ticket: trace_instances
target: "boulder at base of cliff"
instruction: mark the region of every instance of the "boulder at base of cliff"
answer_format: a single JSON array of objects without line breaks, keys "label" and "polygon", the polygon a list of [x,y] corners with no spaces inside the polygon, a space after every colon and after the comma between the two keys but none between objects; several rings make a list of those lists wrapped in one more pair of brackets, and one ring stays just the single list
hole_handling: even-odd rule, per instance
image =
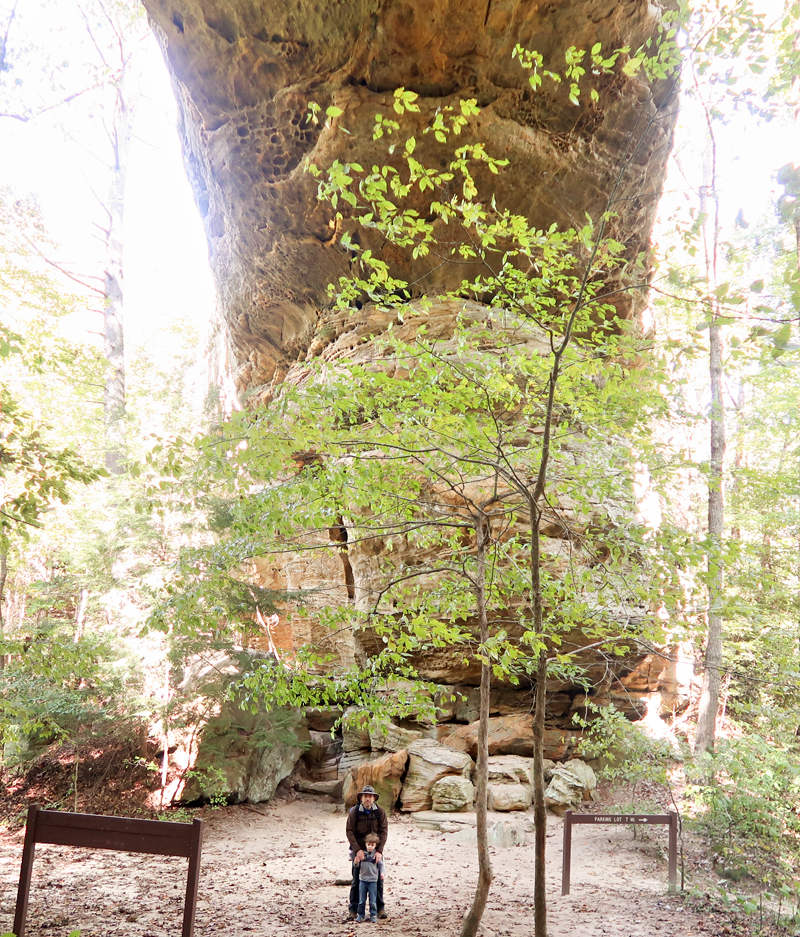
[{"label": "boulder at base of cliff", "polygon": [[[528,713],[519,713],[489,718],[489,755],[518,755],[528,757],[532,757],[534,744],[533,731],[533,717]],[[567,757],[574,744],[574,733],[567,730],[555,729],[546,729],[544,736],[544,757],[553,761],[559,761]],[[458,728],[442,740],[443,744],[455,749],[467,752],[474,758],[477,754],[479,721]]]},{"label": "boulder at base of cliff", "polygon": [[235,702],[226,702],[218,716],[212,718],[204,727],[196,759],[187,779],[181,798],[185,803],[200,799],[255,803],[270,800],[280,782],[290,774],[309,742],[309,736],[302,713],[298,710],[275,710],[268,713],[249,713],[241,710]]},{"label": "boulder at base of cliff", "polygon": [[402,786],[402,779],[408,759],[408,753],[404,750],[384,755],[350,769],[345,776],[342,794],[345,805],[348,809],[356,804],[358,791],[367,785],[372,786],[379,796],[378,801],[387,811],[391,811],[399,798]]},{"label": "boulder at base of cliff", "polygon": [[593,800],[593,793],[596,787],[596,778],[593,769],[578,759],[574,759],[554,769],[552,778],[545,792],[546,805],[556,814],[561,815],[567,810],[579,806],[582,802]]},{"label": "boulder at base of cliff", "polygon": [[408,749],[409,761],[408,772],[401,791],[401,810],[408,812],[431,809],[432,800],[431,789],[439,779],[448,775],[459,775],[466,778],[470,777],[475,764],[466,753],[453,750],[432,740],[424,739],[411,744]]},{"label": "boulder at base of cliff", "polygon": [[337,769],[337,776],[340,780],[344,780],[350,771],[361,766],[361,765],[375,760],[384,756],[379,752],[374,752],[370,749],[364,749],[364,750],[348,751],[343,752],[339,759]]},{"label": "boulder at base of cliff", "polygon": [[343,782],[340,780],[324,780],[314,781],[303,778],[297,779],[297,788],[300,792],[330,797],[334,800],[340,800],[342,795]]},{"label": "boulder at base of cliff", "polygon": [[[304,754],[302,759],[310,778],[317,781],[338,781],[338,767],[342,754],[342,746],[341,739],[332,737],[330,732],[320,731],[309,728],[309,732],[311,743],[309,748]],[[308,721],[308,712],[305,713]]]},{"label": "boulder at base of cliff", "polygon": [[343,709],[337,708],[307,707],[304,711],[309,730],[326,733],[330,733],[336,723],[343,716]]},{"label": "boulder at base of cliff", "polygon": [[531,786],[533,782],[533,759],[515,755],[489,756],[487,767],[489,783],[506,783],[510,784],[521,783]]},{"label": "boulder at base of cliff", "polygon": [[504,812],[522,810],[527,810],[531,805],[533,797],[533,759],[515,755],[489,756],[487,767],[488,775],[487,797],[489,810]]},{"label": "boulder at base of cliff", "polygon": [[532,788],[530,784],[514,783],[489,783],[487,788],[488,810],[502,812],[528,810],[532,803]]},{"label": "boulder at base of cliff", "polygon": [[[477,820],[475,812],[439,813],[432,811],[422,811],[414,814],[412,818],[414,825],[422,829],[434,830],[442,833],[451,834],[448,839],[472,848],[477,842],[476,824]],[[494,814],[490,812],[487,816],[488,836],[488,844],[494,847],[503,848],[526,844],[527,834],[533,833],[534,827],[533,818],[530,813],[519,813],[508,816]]]},{"label": "boulder at base of cliff", "polygon": [[472,809],[475,791],[472,783],[468,778],[454,775],[447,775],[434,783],[431,789],[432,809],[438,812],[458,812]]}]

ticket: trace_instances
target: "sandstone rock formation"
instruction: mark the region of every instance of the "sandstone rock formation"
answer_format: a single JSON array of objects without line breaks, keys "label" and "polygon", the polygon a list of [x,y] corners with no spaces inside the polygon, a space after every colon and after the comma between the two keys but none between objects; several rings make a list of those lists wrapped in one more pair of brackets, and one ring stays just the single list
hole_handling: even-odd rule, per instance
[{"label": "sandstone rock formation", "polygon": [[489,783],[488,788],[488,809],[494,811],[500,811],[504,812],[522,810],[527,810],[532,804],[533,793],[531,785],[516,783]]},{"label": "sandstone rock formation", "polygon": [[[311,740],[304,715],[297,709],[277,709],[271,712],[251,712],[240,708],[237,699],[228,696],[229,683],[251,662],[254,652],[241,650],[239,654],[215,652],[195,657],[187,667],[176,698],[173,718],[186,724],[185,736],[180,741],[191,770],[185,774],[183,786],[174,788],[174,797],[188,803],[197,800],[246,801],[257,802],[269,800],[282,780],[288,777]],[[180,699],[190,701],[183,711],[178,709]]]},{"label": "sandstone rock formation", "polygon": [[474,800],[475,790],[472,783],[469,779],[459,776],[449,775],[439,779],[432,785],[431,790],[432,810],[440,812],[453,812],[471,810]]},{"label": "sandstone rock formation", "polygon": [[342,741],[340,737],[332,736],[330,731],[316,731],[310,727],[309,734],[311,743],[308,750],[304,754],[304,759],[314,777],[321,781],[337,780],[339,765],[342,755]]},{"label": "sandstone rock formation", "polygon": [[[533,717],[527,712],[489,718],[489,755],[506,754],[531,756],[533,751]],[[566,757],[570,751],[575,733],[568,730],[549,729],[545,731],[544,748],[544,757],[551,760],[560,760]],[[461,726],[442,740],[449,747],[468,752],[472,757],[476,757],[478,740],[478,721],[465,726]]]},{"label": "sandstone rock formation", "polygon": [[383,750],[391,752],[397,752],[407,748],[414,742],[423,738],[423,730],[408,729],[391,723],[382,723],[370,728],[369,735],[372,750]]},{"label": "sandstone rock formation", "polygon": [[490,756],[488,760],[488,779],[490,783],[521,783],[529,786],[533,784],[533,759],[512,755],[502,755],[498,756]]},{"label": "sandstone rock formation", "polygon": [[391,810],[397,802],[401,792],[402,780],[406,770],[408,755],[406,751],[402,750],[386,754],[349,771],[344,780],[343,797],[346,808],[352,807],[357,801],[357,793],[366,785],[372,786],[379,796],[379,801],[386,809]]},{"label": "sandstone rock formation", "polygon": [[[472,846],[476,843],[476,813],[443,813],[430,810],[417,812],[412,815],[412,821],[415,826],[452,835],[454,840],[465,845]],[[506,848],[518,845],[523,845],[528,841],[528,834],[533,833],[533,818],[530,813],[498,814],[489,812],[487,822],[489,828],[488,844],[496,848]]]},{"label": "sandstone rock formation", "polygon": [[[326,286],[350,270],[330,209],[314,201],[315,183],[302,169],[306,156],[323,168],[338,158],[370,165],[382,157],[383,147],[371,140],[375,114],[392,115],[392,90],[403,86],[420,94],[420,124],[441,107],[473,96],[484,110],[470,136],[511,162],[511,170],[496,180],[497,200],[543,227],[601,213],[633,134],[646,127],[618,196],[615,234],[632,257],[646,249],[674,121],[670,84],[655,88],[620,72],[594,81],[599,100],[572,105],[565,82],[533,93],[512,51],[517,43],[542,52],[548,66],[562,70],[567,47],[637,48],[655,32],[660,8],[643,0],[573,0],[555,5],[513,0],[352,0],[144,0],[170,70],[179,104],[185,160],[206,229],[238,386],[243,390],[267,388],[325,340]],[[437,258],[417,258],[398,250],[389,255],[395,273],[431,292],[461,281],[462,269],[439,268]],[[306,119],[310,100],[345,112],[331,125],[313,125]],[[619,316],[634,317],[644,300],[637,291],[618,295]],[[431,135],[418,139],[418,157],[435,165],[441,148]]]},{"label": "sandstone rock formation", "polygon": [[281,780],[289,776],[302,753],[307,740],[307,732],[300,713],[278,713],[279,721],[274,714],[252,714],[244,712],[234,702],[230,702],[204,726],[198,754],[181,796],[183,801],[220,799],[256,803],[270,800]]},{"label": "sandstone rock formation", "polygon": [[[397,323],[393,312],[369,305],[350,316],[332,312],[325,288],[342,275],[349,275],[351,261],[331,209],[315,200],[316,183],[303,169],[306,158],[324,169],[338,159],[370,164],[385,160],[383,144],[372,139],[374,115],[392,116],[392,91],[403,86],[419,94],[420,114],[411,118],[418,130],[438,109],[470,96],[483,110],[462,138],[511,161],[506,172],[478,180],[492,185],[498,204],[521,213],[541,227],[566,226],[603,212],[613,184],[619,181],[611,234],[624,245],[627,260],[646,252],[672,134],[674,111],[671,82],[651,83],[621,72],[589,79],[598,100],[585,93],[579,106],[570,103],[566,83],[533,91],[512,52],[516,44],[543,52],[547,66],[562,69],[567,47],[635,48],[655,33],[661,8],[644,0],[566,0],[558,4],[533,4],[524,0],[163,0],[143,0],[163,49],[178,101],[185,162],[205,226],[219,297],[220,327],[237,388],[253,404],[270,400],[281,381],[301,381],[310,358],[370,360],[373,338]],[[357,603],[372,590],[384,545],[355,545],[345,517],[338,527],[318,533],[319,551],[256,560],[260,583],[275,590],[319,589],[326,602]],[[666,712],[679,696],[673,676],[654,659],[623,660],[611,676],[605,662],[594,665],[595,702],[621,702],[631,715],[641,714],[644,698],[655,695]],[[414,661],[424,678],[467,689],[466,699],[447,710],[436,733],[466,751],[475,750],[470,726],[449,733],[450,719],[474,723],[479,664],[439,649]],[[412,298],[458,284],[466,272],[398,248],[387,249],[362,231],[362,243],[381,251],[393,274],[411,282]],[[569,755],[571,718],[587,701],[578,687],[555,682],[549,689],[547,757],[562,759]],[[526,689],[493,696],[493,713],[514,726],[495,724],[493,752],[528,754]],[[338,777],[409,741],[398,731],[386,742],[357,725],[344,731]],[[269,640],[284,653],[320,636],[310,601],[310,611],[279,619]],[[620,319],[635,319],[646,300],[641,290],[628,290],[624,271],[607,284]],[[336,635],[332,647],[347,664],[371,653],[370,634]],[[425,314],[426,325],[445,341],[458,311],[444,302]],[[545,560],[557,570],[564,545],[558,528],[543,530]],[[433,135],[417,135],[419,160],[439,166],[443,154]],[[314,125],[307,117],[311,101],[341,109],[341,117]],[[469,315],[486,318],[491,311],[469,303]],[[321,754],[318,762],[331,776],[332,756]],[[410,777],[426,760],[415,753]],[[408,789],[409,803],[429,800]],[[538,338],[530,331],[523,339],[533,346]]]},{"label": "sandstone rock formation", "polygon": [[431,740],[425,739],[411,744],[408,750],[409,765],[400,796],[403,811],[408,812],[430,809],[432,802],[431,789],[437,780],[448,775],[459,775],[468,779],[474,769],[474,763],[468,755],[439,744]]},{"label": "sandstone rock formation", "polygon": [[527,810],[531,805],[533,797],[533,759],[510,755],[490,756],[488,764],[488,809],[495,811]]},{"label": "sandstone rock formation", "polygon": [[345,711],[342,722],[342,746],[344,752],[352,752],[371,749],[370,730],[368,723],[363,720],[363,715],[352,707]]},{"label": "sandstone rock formation", "polygon": [[562,816],[566,809],[578,806],[582,803],[593,799],[593,795],[597,784],[595,774],[591,767],[578,759],[574,759],[557,767],[553,771],[550,782],[545,792],[545,798],[548,809]]}]

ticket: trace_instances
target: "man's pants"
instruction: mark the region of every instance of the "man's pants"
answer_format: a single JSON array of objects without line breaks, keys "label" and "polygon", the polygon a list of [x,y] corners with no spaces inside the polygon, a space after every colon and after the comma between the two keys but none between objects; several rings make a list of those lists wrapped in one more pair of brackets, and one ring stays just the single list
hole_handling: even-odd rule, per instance
[{"label": "man's pants", "polygon": [[[359,866],[354,863],[352,865],[352,880],[349,899],[349,910],[354,913],[357,913],[359,898]],[[383,885],[383,881],[379,878],[377,882],[377,910],[379,914],[384,909]]]},{"label": "man's pants", "polygon": [[369,896],[370,917],[375,920],[378,914],[377,901],[377,892],[380,879],[373,881],[359,881],[359,902],[357,910],[357,915],[362,918],[366,918],[366,909],[367,897]]}]

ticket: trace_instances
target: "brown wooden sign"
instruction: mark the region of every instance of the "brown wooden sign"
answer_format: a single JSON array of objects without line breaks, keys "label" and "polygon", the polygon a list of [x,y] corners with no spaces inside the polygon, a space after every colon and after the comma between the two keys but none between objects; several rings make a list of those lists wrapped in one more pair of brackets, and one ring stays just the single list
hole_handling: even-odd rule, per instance
[{"label": "brown wooden sign", "polygon": [[182,937],[192,937],[194,924],[202,840],[202,821],[196,818],[192,824],[72,813],[40,809],[38,805],[29,807],[18,890],[13,932],[18,937],[24,937],[33,861],[37,843],[64,845],[97,849],[106,849],[166,856],[181,856],[189,859]]},{"label": "brown wooden sign", "polygon": [[562,896],[568,895],[570,890],[572,834],[572,826],[576,824],[613,824],[626,825],[635,824],[648,825],[661,824],[669,826],[669,857],[668,861],[669,877],[669,892],[677,891],[677,860],[678,814],[673,812],[661,815],[642,815],[630,814],[608,815],[575,814],[569,809],[564,815],[562,873]]}]

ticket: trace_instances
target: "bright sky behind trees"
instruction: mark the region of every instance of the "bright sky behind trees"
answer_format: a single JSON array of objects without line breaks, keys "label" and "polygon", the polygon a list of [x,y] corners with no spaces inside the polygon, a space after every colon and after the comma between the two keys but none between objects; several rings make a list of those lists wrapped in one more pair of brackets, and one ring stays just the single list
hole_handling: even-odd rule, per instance
[{"label": "bright sky behind trees", "polygon": [[[176,126],[176,106],[163,60],[154,38],[149,33],[141,46],[143,85],[134,128],[125,211],[125,294],[127,343],[132,347],[148,342],[151,331],[178,317],[191,319],[202,335],[213,311],[214,295],[201,221],[183,168]],[[42,210],[46,226],[58,245],[53,257],[81,275],[96,274],[102,271],[103,249],[94,224],[103,218],[97,197],[104,198],[108,187],[108,171],[103,163],[99,120],[92,121],[79,101],[64,104],[25,123],[9,118],[0,119],[0,183],[18,197],[33,195]],[[60,19],[59,27],[44,34],[44,41],[57,44],[53,54],[78,56],[85,28],[75,3],[19,1],[36,8],[35,17]],[[31,19],[21,21],[20,29],[30,24]],[[89,327],[96,330],[99,323],[92,321]]]}]

